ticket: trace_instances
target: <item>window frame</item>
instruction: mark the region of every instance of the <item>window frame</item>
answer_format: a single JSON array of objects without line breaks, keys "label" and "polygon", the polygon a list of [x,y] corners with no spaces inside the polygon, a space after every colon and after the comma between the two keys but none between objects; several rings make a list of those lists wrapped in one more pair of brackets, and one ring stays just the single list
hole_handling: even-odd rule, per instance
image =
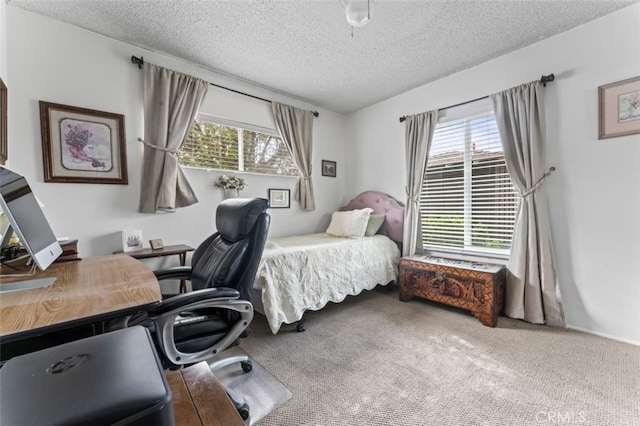
[{"label": "window frame", "polygon": [[[489,261],[502,261],[508,259],[513,241],[513,239],[509,248],[503,249],[499,249],[479,246],[453,247],[434,245],[429,245],[423,238],[424,231],[423,224],[424,215],[422,201],[419,201],[419,207],[421,220],[418,224],[418,231],[422,245],[422,252],[434,256],[445,256],[463,259],[485,259]],[[440,126],[453,121],[464,120],[470,120],[483,114],[490,113],[495,117],[493,106],[489,98],[480,98],[482,99],[472,101],[456,106],[440,110],[435,130]],[[514,196],[516,203],[514,211],[514,220],[512,228],[512,237],[515,230],[515,220],[521,201],[517,195]],[[462,189],[470,192],[462,197],[470,196],[471,190],[471,180],[462,182]],[[429,163],[428,160],[425,169],[425,175],[423,179],[423,189],[427,176]],[[466,148],[462,154],[463,158],[468,154],[466,150],[470,144],[465,143]],[[432,151],[434,140],[427,155],[430,156]],[[504,157],[504,149],[501,142],[502,153]],[[511,182],[514,192],[517,194],[517,191]],[[462,226],[471,226],[472,218],[470,223]],[[471,174],[471,170],[467,171]],[[463,174],[466,173],[463,169]]]},{"label": "window frame", "polygon": [[[201,167],[181,164],[179,158],[178,161],[181,168],[228,173],[253,175],[274,177],[299,178],[299,176],[295,175],[272,173],[266,173],[244,170],[243,139],[242,134],[244,130],[251,131],[276,137],[282,141],[282,137],[276,129],[261,126],[235,120],[227,119],[210,114],[200,112],[196,117],[195,121],[207,122],[212,124],[234,128],[238,129],[238,150],[239,154],[238,163],[238,169],[234,170],[211,167]],[[289,152],[291,163],[297,168]],[[243,170],[238,170],[242,167]]]}]

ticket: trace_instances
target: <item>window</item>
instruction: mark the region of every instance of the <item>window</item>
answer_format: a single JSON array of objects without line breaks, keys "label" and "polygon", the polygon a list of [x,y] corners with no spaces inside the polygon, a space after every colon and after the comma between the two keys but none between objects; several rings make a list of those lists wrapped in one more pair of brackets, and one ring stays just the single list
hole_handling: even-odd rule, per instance
[{"label": "window", "polygon": [[299,172],[281,138],[274,134],[272,130],[246,124],[233,122],[208,116],[200,115],[193,125],[188,136],[179,152],[179,165],[187,167],[235,171],[288,176],[298,176]]},{"label": "window", "polygon": [[460,119],[440,119],[435,129],[420,197],[421,229],[424,247],[428,249],[483,253],[506,254],[510,248],[519,198],[509,176],[493,112],[486,112],[468,114]]}]

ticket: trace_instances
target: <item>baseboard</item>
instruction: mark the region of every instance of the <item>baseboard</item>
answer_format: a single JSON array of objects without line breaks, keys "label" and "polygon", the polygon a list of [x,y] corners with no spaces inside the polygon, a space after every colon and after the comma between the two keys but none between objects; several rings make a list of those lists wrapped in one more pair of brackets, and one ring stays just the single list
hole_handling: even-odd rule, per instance
[{"label": "baseboard", "polygon": [[604,333],[597,332],[579,327],[568,325],[567,324],[566,328],[573,330],[595,335],[612,340],[619,341],[625,343],[632,344],[630,345],[640,346],[640,342],[629,339],[618,337],[620,336],[614,336]]}]

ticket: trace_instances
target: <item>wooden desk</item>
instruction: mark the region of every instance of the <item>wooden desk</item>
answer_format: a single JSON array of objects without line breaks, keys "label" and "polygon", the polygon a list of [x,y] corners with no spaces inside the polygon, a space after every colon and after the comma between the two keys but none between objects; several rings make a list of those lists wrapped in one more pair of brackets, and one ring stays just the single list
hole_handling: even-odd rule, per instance
[{"label": "wooden desk", "polygon": [[167,371],[166,376],[172,392],[173,398],[176,426],[243,426],[244,424],[238,412],[213,373],[205,361],[176,371]]},{"label": "wooden desk", "polygon": [[[119,254],[107,256],[91,257],[79,261],[54,264],[47,269],[28,277],[0,278],[0,282],[55,276],[57,280],[49,287],[5,293],[0,293],[0,335],[3,345],[14,343],[27,338],[44,337],[50,332],[60,332],[67,334],[68,330],[81,324],[87,324],[140,311],[162,299],[159,284],[151,270],[142,263],[128,255]],[[206,363],[202,362],[188,368],[166,373],[174,398],[174,405],[177,425],[244,426],[242,419]]]},{"label": "wooden desk", "polygon": [[48,269],[28,277],[0,278],[0,283],[10,281],[54,276],[58,279],[49,287],[5,293],[0,294],[0,335],[4,343],[63,329],[72,325],[87,324],[98,319],[118,317],[130,312],[135,312],[162,299],[159,284],[151,270],[139,261],[124,255],[111,255],[107,256],[89,257],[78,261],[52,264]]},{"label": "wooden desk", "polygon": [[[150,249],[150,248],[123,253],[137,259],[141,259],[159,257],[175,255],[179,255],[180,266],[185,266],[186,262],[186,253],[194,250],[195,249],[187,245],[174,245],[170,246],[167,246],[161,249]],[[186,284],[185,280],[180,280],[180,293],[186,293]]]}]

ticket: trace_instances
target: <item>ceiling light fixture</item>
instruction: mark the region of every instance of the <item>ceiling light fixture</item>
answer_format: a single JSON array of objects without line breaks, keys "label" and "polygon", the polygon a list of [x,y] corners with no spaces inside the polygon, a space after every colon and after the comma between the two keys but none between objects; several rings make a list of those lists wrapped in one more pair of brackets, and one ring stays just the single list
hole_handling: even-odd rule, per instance
[{"label": "ceiling light fixture", "polygon": [[353,27],[360,27],[366,25],[371,19],[371,7],[375,0],[340,0],[345,10],[347,22]]}]

